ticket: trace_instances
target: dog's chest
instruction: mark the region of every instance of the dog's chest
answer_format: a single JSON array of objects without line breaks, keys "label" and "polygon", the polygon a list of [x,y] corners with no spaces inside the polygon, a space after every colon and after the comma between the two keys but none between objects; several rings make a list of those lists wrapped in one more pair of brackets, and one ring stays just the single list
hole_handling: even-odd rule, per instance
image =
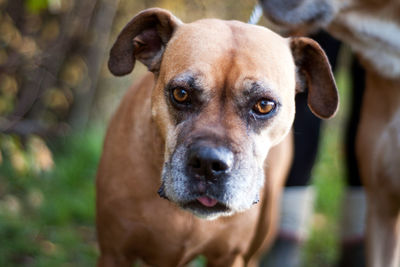
[{"label": "dog's chest", "polygon": [[[141,222],[131,226],[134,230],[131,236],[135,241],[136,247],[132,250],[148,264],[159,266],[182,266],[194,258],[199,255],[204,255],[210,260],[218,260],[227,255],[238,253],[245,253],[248,249],[253,234],[255,230],[250,222],[257,213],[256,209],[228,218],[223,218],[211,221],[201,220],[186,212],[171,206],[174,204],[167,203],[168,206],[158,210],[168,212],[169,216],[162,214],[157,215],[153,213],[143,212]],[[231,231],[235,231],[233,235]]]}]

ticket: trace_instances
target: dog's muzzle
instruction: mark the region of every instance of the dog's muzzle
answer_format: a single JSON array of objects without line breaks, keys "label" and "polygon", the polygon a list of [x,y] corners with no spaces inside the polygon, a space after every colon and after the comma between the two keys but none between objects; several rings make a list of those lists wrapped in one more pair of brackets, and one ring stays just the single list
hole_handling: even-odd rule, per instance
[{"label": "dog's muzzle", "polygon": [[210,219],[216,218],[222,215],[226,216],[247,209],[253,204],[258,203],[258,192],[261,186],[263,176],[256,175],[255,169],[248,165],[251,161],[239,161],[239,154],[235,154],[230,148],[218,142],[211,141],[207,139],[203,139],[187,144],[183,144],[177,147],[170,160],[164,165],[162,184],[158,193],[162,197],[176,203],[183,208],[191,212],[200,217]]},{"label": "dog's muzzle", "polygon": [[234,155],[229,149],[220,146],[218,147],[202,144],[194,144],[188,151],[188,155],[186,169],[187,175],[192,178],[193,176],[194,190],[199,196],[193,201],[186,204],[187,208],[198,209],[204,209],[211,208],[222,211],[227,210],[227,207],[219,203],[217,199],[207,195],[207,187],[222,183],[226,176],[228,176],[233,166],[234,160]]}]

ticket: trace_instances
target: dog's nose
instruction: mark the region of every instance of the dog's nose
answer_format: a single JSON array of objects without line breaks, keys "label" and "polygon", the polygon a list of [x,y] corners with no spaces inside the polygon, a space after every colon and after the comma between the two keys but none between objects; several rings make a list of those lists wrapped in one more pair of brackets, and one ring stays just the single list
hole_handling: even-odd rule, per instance
[{"label": "dog's nose", "polygon": [[211,179],[215,178],[220,175],[228,173],[232,168],[234,156],[232,152],[228,149],[224,147],[214,147],[203,145],[198,146],[193,146],[189,149],[188,158],[188,166],[189,170],[194,174],[201,176],[207,179]]}]

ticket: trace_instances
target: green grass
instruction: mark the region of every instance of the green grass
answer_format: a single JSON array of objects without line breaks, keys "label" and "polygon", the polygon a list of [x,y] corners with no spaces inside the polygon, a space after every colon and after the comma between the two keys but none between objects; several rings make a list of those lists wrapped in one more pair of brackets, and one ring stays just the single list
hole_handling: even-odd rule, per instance
[{"label": "green grass", "polygon": [[330,131],[332,127],[327,125],[321,145],[322,150],[319,157],[317,165],[315,167],[313,177],[313,183],[316,189],[317,195],[314,214],[311,227],[312,227],[310,239],[305,246],[303,267],[316,266],[320,267],[331,266],[335,262],[338,256],[339,229],[338,225],[340,216],[341,200],[340,202],[343,189],[343,184],[344,172],[343,167],[338,157],[337,153],[328,153],[325,151],[332,151],[336,150],[340,147],[337,135],[337,131]]},{"label": "green grass", "polygon": [[30,173],[21,176],[11,169],[9,162],[4,162],[0,169],[0,266],[94,266],[97,252],[94,229],[94,178],[100,153],[103,134],[97,130],[82,134],[78,134],[62,139],[50,146],[54,152],[55,167],[52,171],[40,174]]},{"label": "green grass", "polygon": [[[103,135],[103,130],[95,129],[82,134],[75,134],[51,143],[50,147],[54,154],[55,167],[51,172],[40,173],[32,171],[22,175],[16,173],[6,159],[0,167],[0,266],[94,266],[98,252],[95,238],[94,217],[94,179],[101,150]],[[317,164],[314,169],[313,178],[317,193],[317,197],[311,237],[304,250],[304,267],[315,266],[321,267],[333,265],[338,255],[338,244],[341,197],[344,182],[343,151],[341,132],[346,111],[346,103],[342,100],[342,110],[335,119],[325,125]],[[348,77],[343,72],[338,75],[338,84],[341,89],[342,99],[346,99],[346,86]],[[192,266],[203,266],[204,259],[195,262]]]}]

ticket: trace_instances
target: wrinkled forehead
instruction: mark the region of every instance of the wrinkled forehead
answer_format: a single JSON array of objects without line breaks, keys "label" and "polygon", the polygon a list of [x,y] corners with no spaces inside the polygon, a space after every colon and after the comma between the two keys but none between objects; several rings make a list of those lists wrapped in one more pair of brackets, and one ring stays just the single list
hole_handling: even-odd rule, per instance
[{"label": "wrinkled forehead", "polygon": [[180,26],[169,43],[164,54],[160,75],[167,82],[177,75],[190,72],[197,75],[209,86],[215,88],[228,85],[233,88],[242,87],[242,83],[248,83],[252,80],[278,87],[287,87],[294,88],[295,70],[293,59],[287,40],[263,27],[251,25],[235,21],[224,21],[213,19],[207,19]]}]

